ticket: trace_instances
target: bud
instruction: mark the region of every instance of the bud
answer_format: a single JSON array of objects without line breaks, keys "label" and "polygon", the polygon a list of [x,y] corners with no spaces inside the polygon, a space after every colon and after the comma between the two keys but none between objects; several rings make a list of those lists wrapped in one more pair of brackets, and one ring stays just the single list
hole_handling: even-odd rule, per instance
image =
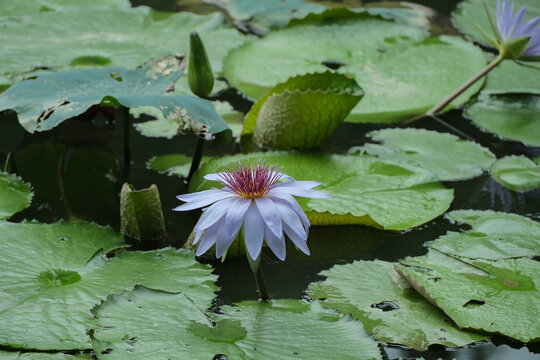
[{"label": "bud", "polygon": [[190,35],[190,49],[188,69],[188,82],[192,92],[199,97],[206,98],[211,92],[213,88],[214,78],[211,66],[204,46],[197,32],[193,30]]}]

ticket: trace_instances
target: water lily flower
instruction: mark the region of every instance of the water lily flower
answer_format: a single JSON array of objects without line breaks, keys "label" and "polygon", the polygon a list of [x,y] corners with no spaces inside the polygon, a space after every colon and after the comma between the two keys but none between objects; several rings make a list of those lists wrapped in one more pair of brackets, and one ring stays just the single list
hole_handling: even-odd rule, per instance
[{"label": "water lily flower", "polygon": [[328,194],[311,189],[321,184],[315,181],[298,181],[280,172],[276,165],[270,167],[261,160],[255,164],[238,164],[219,173],[205,175],[205,179],[219,182],[225,187],[176,196],[186,203],[172,210],[183,211],[204,207],[201,217],[194,230],[196,234],[194,244],[200,242],[196,254],[198,257],[216,244],[216,258],[222,257],[242,229],[247,252],[253,261],[259,258],[264,239],[276,256],[281,260],[285,259],[285,235],[303,252],[309,255],[307,240],[310,223],[294,196],[314,198],[330,198]]}]

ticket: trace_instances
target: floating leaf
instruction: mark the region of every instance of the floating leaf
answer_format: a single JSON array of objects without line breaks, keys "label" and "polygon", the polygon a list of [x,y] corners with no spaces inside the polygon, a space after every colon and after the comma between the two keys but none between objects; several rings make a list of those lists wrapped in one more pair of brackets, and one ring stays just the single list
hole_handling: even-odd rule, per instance
[{"label": "floating leaf", "polygon": [[225,130],[227,126],[208,101],[192,96],[174,94],[163,94],[166,90],[180,76],[183,66],[183,58],[168,57],[158,61],[148,63],[136,70],[130,70],[123,68],[103,68],[38,75],[35,79],[19,82],[0,95],[0,110],[11,109],[16,111],[21,125],[29,132],[50,130],[62,122],[83,113],[94,105],[123,105],[127,107],[140,106],[151,106],[160,110],[165,117],[177,119],[182,129],[199,133],[215,133]]},{"label": "floating leaf", "polygon": [[427,299],[442,310],[461,328],[478,330],[505,335],[524,342],[536,341],[540,339],[540,322],[531,319],[537,319],[539,314],[540,294],[537,289],[540,285],[540,262],[526,258],[504,259],[493,261],[467,260],[431,249],[426,256],[404,259],[395,269],[418,291]]},{"label": "floating leaf", "polygon": [[464,114],[475,122],[479,126],[504,138],[512,140],[520,141],[527,145],[534,146],[540,146],[540,117],[538,116],[540,109],[540,96],[528,95],[508,95],[490,96],[481,94],[476,102],[466,108]]},{"label": "floating leaf", "polygon": [[495,156],[487,149],[473,142],[462,140],[453,135],[420,129],[387,129],[371,132],[367,134],[374,140],[383,144],[367,144],[361,147],[351,148],[350,153],[362,152],[379,157],[384,160],[393,160],[398,162],[409,163],[423,168],[436,174],[439,180],[461,180],[481,175],[483,171],[488,169],[495,160]]},{"label": "floating leaf", "polygon": [[86,332],[92,321],[90,310],[109,295],[132,289],[136,284],[159,290],[171,292],[181,292],[195,301],[204,309],[210,305],[215,287],[211,282],[215,279],[209,268],[196,262],[191,251],[167,249],[148,252],[119,252],[114,258],[108,258],[103,254],[123,246],[121,236],[110,229],[87,223],[57,223],[49,225],[36,223],[17,224],[0,222],[0,230],[3,235],[0,239],[0,266],[3,270],[0,279],[0,293],[7,295],[0,297],[0,318],[3,324],[0,330],[0,346],[29,349],[52,350],[87,349],[91,344]]},{"label": "floating leaf", "polygon": [[[339,67],[338,72],[352,75],[362,87],[366,95],[354,109],[346,121],[357,122],[395,122],[426,111],[444,98],[485,66],[485,59],[481,50],[456,37],[430,37],[426,30],[390,21],[364,13],[335,14],[329,10],[319,15],[312,15],[301,21],[296,21],[285,29],[271,32],[261,39],[247,43],[231,52],[224,62],[224,76],[235,86],[250,96],[260,98],[277,83],[283,82],[293,76],[327,70],[327,66]],[[455,101],[452,107],[463,103],[482,86],[478,83]]]},{"label": "floating leaf", "polygon": [[[114,1],[108,6],[79,6],[78,0],[74,6],[63,6],[62,11],[33,12],[27,16],[15,18],[0,17],[0,48],[9,50],[2,53],[2,61],[0,65],[0,83],[11,83],[15,76],[43,67],[63,70],[71,66],[121,66],[132,68],[151,58],[160,58],[172,53],[188,54],[189,46],[189,33],[193,30],[198,31],[207,46],[211,65],[215,72],[220,73],[222,68],[222,60],[231,49],[240,45],[248,38],[229,26],[224,16],[218,13],[202,16],[187,12],[171,13],[156,12],[145,6],[121,8]],[[30,1],[39,8],[38,1]],[[62,41],[58,41],[58,34],[62,34]]]},{"label": "floating leaf", "polygon": [[540,188],[540,162],[536,163],[529,159],[523,156],[508,156],[496,161],[491,168],[492,176],[500,183],[512,190],[520,192],[525,192]]},{"label": "floating leaf", "polygon": [[0,172],[0,220],[8,218],[14,214],[24,209],[30,205],[32,200],[33,194],[31,186],[27,183],[23,182],[20,178],[15,175],[3,172]]},{"label": "floating leaf", "polygon": [[95,358],[90,354],[81,354],[73,355],[61,353],[54,353],[32,352],[11,352],[0,350],[0,359],[5,360],[91,360]]},{"label": "floating leaf", "polygon": [[291,78],[286,81],[275,86],[254,105],[246,117],[242,134],[252,139],[256,145],[285,150],[296,148],[301,149],[308,149],[320,146],[335,129],[347,116],[363,95],[363,91],[355,81],[343,75],[329,72],[324,73],[308,74]]},{"label": "floating leaf", "polygon": [[27,1],[16,1],[18,2],[6,1],[2,1],[2,16],[16,17],[17,16],[34,16],[39,13],[55,11],[61,11],[79,9],[83,6],[87,11],[98,7],[110,9],[127,9],[131,8],[130,0],[95,0],[90,3],[83,0],[72,0],[68,1],[64,0],[29,0]]},{"label": "floating leaf", "polygon": [[120,208],[121,230],[123,233],[136,238],[142,242],[164,242],[166,237],[166,230],[158,187],[154,183],[148,188],[137,190],[126,182],[121,189],[120,198]]},{"label": "floating leaf", "polygon": [[338,265],[320,274],[328,277],[325,281],[310,284],[309,293],[312,298],[319,300],[325,307],[334,308],[344,314],[349,314],[363,323],[367,331],[371,332],[376,339],[386,342],[403,344],[418,350],[426,350],[430,344],[440,344],[453,347],[460,346],[476,341],[483,340],[485,336],[457,329],[450,319],[443,313],[424,299],[395,272],[392,263],[375,260],[377,261],[356,261],[352,264]]},{"label": "floating leaf", "polygon": [[278,163],[285,173],[298,180],[314,180],[323,183],[317,189],[331,194],[333,199],[298,199],[313,224],[318,225],[341,224],[361,224],[395,230],[401,230],[420,225],[444,213],[448,208],[453,198],[453,191],[444,188],[440,183],[435,182],[432,174],[419,168],[364,156],[330,154],[314,152],[310,153],[294,152],[267,152],[223,157],[214,159],[203,164],[192,180],[189,191],[198,191],[210,188],[219,184],[203,179],[203,175],[221,171],[226,167],[238,162],[265,160],[269,164]]},{"label": "floating leaf", "polygon": [[299,300],[276,300],[269,303],[249,302],[240,303],[233,307],[226,306],[221,309],[224,314],[206,314],[198,310],[195,304],[182,294],[170,294],[139,288],[132,292],[110,297],[107,301],[94,309],[97,325],[93,334],[95,351],[98,359],[124,359],[127,353],[142,358],[174,358],[211,359],[220,354],[228,359],[339,359],[352,358],[361,360],[382,359],[377,345],[365,332],[360,323],[323,309],[317,303],[309,304]]},{"label": "floating leaf", "polygon": [[[482,90],[483,94],[506,94],[511,93],[522,94],[527,93],[529,94],[540,95],[540,70],[517,64],[511,61],[504,61],[488,74],[485,86]],[[540,69],[540,63],[528,63],[528,65],[534,66]]]}]

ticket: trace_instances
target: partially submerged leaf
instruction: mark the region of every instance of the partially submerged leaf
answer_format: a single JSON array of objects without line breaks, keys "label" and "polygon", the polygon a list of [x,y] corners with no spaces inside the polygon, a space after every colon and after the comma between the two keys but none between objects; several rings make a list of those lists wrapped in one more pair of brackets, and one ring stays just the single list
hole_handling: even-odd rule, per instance
[{"label": "partially submerged leaf", "polygon": [[459,330],[447,316],[424,299],[395,272],[392,263],[375,260],[377,261],[356,261],[352,264],[338,265],[320,274],[327,277],[325,281],[309,284],[309,295],[316,300],[320,300],[325,307],[334,308],[344,314],[349,314],[363,323],[365,328],[378,340],[386,342],[403,344],[417,350],[426,350],[430,344],[440,344],[451,347],[462,346],[472,342],[484,339],[484,335]]},{"label": "partially submerged leaf", "polygon": [[132,252],[122,251],[112,258],[105,257],[104,253],[123,247],[122,237],[110,229],[87,223],[68,224],[64,223],[46,224],[32,223],[14,224],[0,221],[0,230],[3,235],[0,239],[0,266],[3,270],[0,280],[0,293],[9,294],[0,298],[0,316],[3,325],[0,329],[0,346],[29,349],[54,350],[87,349],[91,343],[86,330],[91,327],[92,318],[90,310],[109,295],[131,289],[136,285],[142,285],[157,290],[182,293],[195,301],[204,309],[210,305],[215,287],[212,283],[215,279],[208,266],[197,264],[191,251],[168,249],[146,252]]},{"label": "partially submerged leaf", "polygon": [[393,230],[401,230],[420,225],[444,213],[448,208],[453,198],[453,191],[445,188],[435,180],[432,174],[420,168],[365,156],[342,155],[313,152],[269,152],[236,155],[216,158],[203,164],[190,183],[190,191],[198,191],[211,188],[220,184],[202,179],[205,174],[218,172],[238,162],[265,160],[270,165],[277,163],[286,174],[298,180],[308,180],[319,181],[323,184],[316,189],[332,194],[333,199],[297,199],[314,225],[347,224],[361,224]]},{"label": "partially submerged leaf", "polygon": [[[424,112],[439,102],[485,66],[486,61],[481,50],[459,38],[443,36],[431,38],[426,30],[386,20],[379,16],[351,12],[346,16],[341,12],[327,11],[295,22],[284,29],[271,32],[262,39],[249,42],[230,52],[224,63],[224,73],[230,83],[251,97],[260,98],[276,84],[285,81],[292,76],[328,70],[327,64],[338,64],[338,72],[353,76],[367,94],[354,109],[346,121],[357,122],[395,122]],[[452,107],[462,104],[481,87],[480,81],[452,103]]]},{"label": "partially submerged leaf", "polygon": [[6,219],[29,206],[32,200],[33,194],[30,184],[23,182],[22,179],[13,174],[2,172],[0,172],[0,220]]},{"label": "partially submerged leaf", "polygon": [[538,116],[540,109],[540,96],[530,95],[501,95],[493,96],[481,94],[477,101],[467,106],[464,113],[467,117],[472,119],[477,125],[504,138],[512,140],[520,141],[529,146],[540,146],[540,116]]},{"label": "partially submerged leaf", "polygon": [[383,142],[380,144],[367,144],[361,147],[352,148],[349,153],[363,152],[384,159],[413,164],[436,174],[439,180],[447,181],[468,179],[482,174],[483,170],[487,170],[495,160],[495,156],[487,149],[476,143],[459,139],[454,135],[421,129],[389,129],[374,131],[367,134],[375,141]]},{"label": "partially submerged leaf", "polygon": [[492,176],[500,183],[512,190],[520,192],[525,192],[540,188],[540,162],[536,163],[529,159],[523,156],[508,156],[496,161],[491,168]]},{"label": "partially submerged leaf", "polygon": [[427,299],[446,313],[460,328],[477,330],[504,335],[525,342],[538,341],[540,337],[540,323],[536,320],[540,311],[540,294],[538,290],[540,283],[540,262],[527,258],[503,259],[494,261],[482,260],[468,260],[454,256],[449,256],[432,248],[426,256],[403,259],[396,270],[418,291]]},{"label": "partially submerged leaf", "polygon": [[295,149],[310,149],[320,146],[326,139],[345,118],[362,97],[364,93],[355,81],[343,75],[329,72],[324,72],[292,77],[285,82],[276,85],[255,104],[247,115],[245,121],[242,135],[252,140],[255,145],[283,150]]},{"label": "partially submerged leaf", "polygon": [[98,359],[124,359],[127,352],[142,358],[171,358],[212,359],[218,354],[227,359],[330,359],[340,359],[353,358],[363,360],[382,359],[377,345],[365,332],[360,323],[321,308],[317,303],[308,304],[300,300],[275,300],[269,303],[248,302],[222,307],[222,314],[205,314],[196,308],[197,303],[193,303],[182,294],[170,294],[139,288],[131,292],[109,297],[107,301],[94,309],[97,325],[93,335],[94,349]]}]

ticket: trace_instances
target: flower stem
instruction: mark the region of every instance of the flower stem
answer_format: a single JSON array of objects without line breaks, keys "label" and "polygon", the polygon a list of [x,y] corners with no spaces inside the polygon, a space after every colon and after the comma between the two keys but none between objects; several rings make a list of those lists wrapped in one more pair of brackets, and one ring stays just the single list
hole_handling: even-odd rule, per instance
[{"label": "flower stem", "polygon": [[199,136],[194,156],[191,165],[188,176],[186,179],[186,183],[189,184],[194,174],[198,169],[199,168],[203,153],[204,147],[205,139]]},{"label": "flower stem", "polygon": [[409,124],[426,117],[432,116],[436,114],[443,109],[466,90],[480,79],[483,77],[504,60],[504,56],[498,55],[496,59],[489,64],[481,71],[476,75],[470,79],[446,98],[437,105],[432,108],[424,114],[415,117],[408,120],[403,123],[405,124]]},{"label": "flower stem", "polygon": [[260,254],[256,260],[253,260],[249,254],[250,253],[246,253],[248,260],[249,264],[254,275],[258,293],[260,300],[265,302],[269,301],[269,297],[264,278],[260,261]]}]

